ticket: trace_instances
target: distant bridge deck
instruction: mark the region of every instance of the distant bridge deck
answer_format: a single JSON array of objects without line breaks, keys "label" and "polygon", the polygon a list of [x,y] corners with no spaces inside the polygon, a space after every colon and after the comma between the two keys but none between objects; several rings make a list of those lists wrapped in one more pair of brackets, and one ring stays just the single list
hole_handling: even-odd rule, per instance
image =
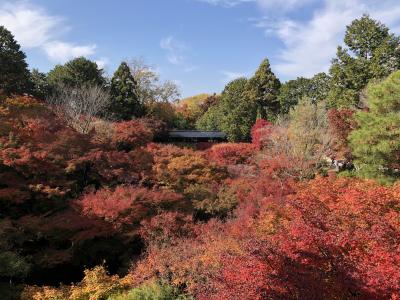
[{"label": "distant bridge deck", "polygon": [[227,140],[227,138],[226,134],[218,131],[205,131],[185,130],[174,130],[168,132],[168,140],[172,142],[222,142]]}]

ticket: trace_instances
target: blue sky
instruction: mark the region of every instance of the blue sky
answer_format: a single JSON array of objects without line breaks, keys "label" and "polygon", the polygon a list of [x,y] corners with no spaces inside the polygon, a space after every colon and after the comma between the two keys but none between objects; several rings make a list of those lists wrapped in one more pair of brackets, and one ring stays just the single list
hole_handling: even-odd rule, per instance
[{"label": "blue sky", "polygon": [[111,75],[122,60],[141,57],[158,71],[163,80],[174,80],[179,86],[183,97],[205,92],[220,92],[228,81],[240,76],[250,76],[256,69],[263,58],[269,58],[274,72],[284,81],[301,76],[309,76],[328,69],[329,63],[342,39],[345,28],[353,19],[367,13],[385,23],[396,33],[400,34],[400,0],[189,0],[0,0],[0,24],[11,30],[27,54],[29,66],[46,72],[56,65],[78,56],[85,56],[96,61]]}]

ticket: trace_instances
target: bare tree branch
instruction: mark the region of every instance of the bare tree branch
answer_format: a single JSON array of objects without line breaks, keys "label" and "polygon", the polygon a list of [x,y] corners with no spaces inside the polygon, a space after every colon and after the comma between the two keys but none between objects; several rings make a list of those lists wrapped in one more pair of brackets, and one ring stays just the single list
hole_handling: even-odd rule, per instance
[{"label": "bare tree branch", "polygon": [[106,117],[106,111],[110,101],[110,95],[102,87],[95,85],[83,85],[85,86],[78,87],[58,86],[55,93],[48,99],[49,104],[52,106],[55,113],[65,120],[67,123],[78,131],[85,134],[89,132],[96,117],[103,116],[101,117]]}]

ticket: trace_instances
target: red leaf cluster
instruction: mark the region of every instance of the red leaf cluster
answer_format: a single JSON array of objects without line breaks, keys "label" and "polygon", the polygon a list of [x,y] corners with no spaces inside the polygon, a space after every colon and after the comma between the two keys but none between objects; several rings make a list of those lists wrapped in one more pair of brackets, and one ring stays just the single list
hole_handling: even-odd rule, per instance
[{"label": "red leaf cluster", "polygon": [[257,119],[251,130],[252,144],[259,150],[263,147],[263,143],[265,138],[267,138],[270,133],[272,129],[273,124],[270,122],[266,120],[262,119]]},{"label": "red leaf cluster", "polygon": [[148,218],[164,210],[168,210],[173,209],[180,205],[183,197],[173,192],[166,190],[150,190],[145,188],[141,188],[129,186],[117,186],[114,190],[107,188],[103,189],[84,195],[82,199],[78,202],[82,209],[83,215],[93,216],[101,218],[117,227],[124,225],[137,226],[143,219]]},{"label": "red leaf cluster", "polygon": [[188,291],[199,299],[349,299],[396,299],[400,294],[400,209],[399,187],[382,187],[373,182],[351,179],[318,178],[308,183],[298,183],[296,189],[263,173],[258,180],[243,182],[238,192],[242,199],[235,218],[225,223],[215,222],[197,226],[196,234],[189,238],[182,238],[169,247],[151,247],[147,257],[132,270],[132,279],[136,284],[151,278],[167,280],[173,284],[187,287]]},{"label": "red leaf cluster", "polygon": [[115,148],[120,151],[128,151],[145,146],[152,141],[153,137],[152,132],[139,121],[135,120],[130,121],[118,122],[113,124],[113,130],[112,143]]},{"label": "red leaf cluster", "polygon": [[256,149],[253,144],[241,143],[223,143],[221,144],[217,144],[211,147],[207,152],[208,157],[213,161],[220,165],[227,166],[227,165],[246,164],[250,164],[251,161]]},{"label": "red leaf cluster", "polygon": [[172,245],[176,239],[186,237],[193,236],[194,232],[194,226],[193,219],[191,215],[187,215],[179,212],[174,212],[164,212],[149,219],[144,219],[141,223],[140,234],[141,236],[149,246],[163,247]]}]

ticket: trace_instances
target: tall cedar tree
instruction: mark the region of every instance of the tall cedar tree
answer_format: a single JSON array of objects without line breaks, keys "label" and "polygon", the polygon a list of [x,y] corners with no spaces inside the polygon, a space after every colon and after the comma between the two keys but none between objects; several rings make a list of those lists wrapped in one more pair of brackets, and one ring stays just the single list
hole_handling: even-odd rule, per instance
[{"label": "tall cedar tree", "polygon": [[247,93],[248,80],[244,78],[239,78],[227,84],[221,96],[221,99],[218,105],[219,107],[220,118],[219,129],[226,133],[229,141],[234,142],[246,141],[250,140],[250,131],[256,120],[257,114],[257,105],[248,97]]},{"label": "tall cedar tree", "polygon": [[252,101],[256,102],[261,117],[265,119],[270,118],[278,113],[279,109],[279,102],[277,98],[280,86],[280,82],[279,80],[272,71],[270,65],[269,60],[265,59],[261,64],[255,74],[248,82],[248,95]]},{"label": "tall cedar tree", "polygon": [[111,81],[111,92],[112,100],[110,110],[113,118],[117,120],[127,120],[131,119],[135,117],[139,117],[143,115],[143,107],[139,100],[137,92],[137,83],[132,75],[129,67],[126,62],[122,62],[116,71]]},{"label": "tall cedar tree", "polygon": [[394,73],[381,83],[369,85],[367,92],[367,98],[369,107],[369,111],[360,112],[356,114],[356,120],[359,126],[350,136],[350,144],[355,158],[355,163],[361,175],[368,178],[374,178],[384,182],[391,182],[400,178],[399,168],[400,170],[400,71]]},{"label": "tall cedar tree", "polygon": [[389,33],[389,29],[383,24],[375,20],[371,19],[367,14],[361,18],[353,21],[347,28],[344,40],[346,47],[339,46],[337,52],[337,56],[334,60],[330,70],[331,79],[331,89],[328,98],[330,106],[335,107],[348,107],[360,105],[360,95],[363,90],[371,79],[379,79],[387,76],[400,68],[400,38]]},{"label": "tall cedar tree", "polygon": [[97,64],[83,57],[79,57],[72,60],[63,65],[56,65],[55,68],[48,73],[48,81],[51,86],[55,87],[58,85],[63,85],[75,87],[79,86],[88,85],[95,85],[104,86],[106,82],[105,78],[103,76],[103,70],[99,68]]},{"label": "tall cedar tree", "polygon": [[1,26],[0,27],[0,91],[8,95],[11,94],[16,94],[26,92],[29,80],[29,72],[27,68],[27,64],[25,61],[26,56],[20,49],[20,45],[15,40],[13,35],[5,27]]}]

